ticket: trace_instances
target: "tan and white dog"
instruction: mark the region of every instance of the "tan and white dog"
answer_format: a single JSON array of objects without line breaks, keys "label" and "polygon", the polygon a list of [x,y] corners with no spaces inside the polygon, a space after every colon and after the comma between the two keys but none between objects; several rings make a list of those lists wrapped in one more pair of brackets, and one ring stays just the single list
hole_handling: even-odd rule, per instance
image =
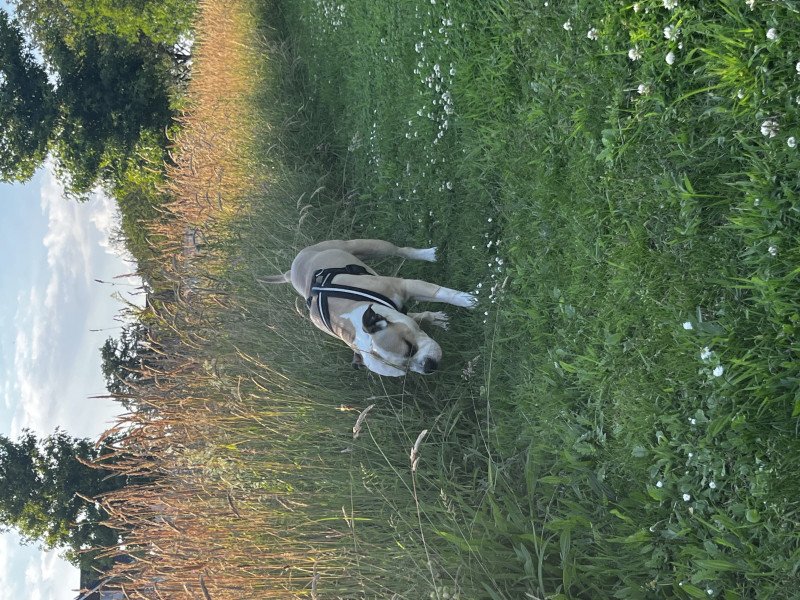
[{"label": "tan and white dog", "polygon": [[263,283],[290,283],[307,302],[312,322],[321,330],[344,341],[354,352],[354,364],[366,366],[372,372],[387,376],[404,376],[409,370],[428,375],[437,369],[442,356],[441,347],[421,329],[420,324],[427,323],[447,329],[448,316],[441,312],[405,313],[402,309],[409,300],[441,302],[467,308],[475,308],[478,299],[472,295],[419,280],[381,276],[360,260],[391,256],[435,262],[436,248],[419,249],[396,246],[380,239],[343,240],[325,241],[303,249],[292,262],[291,270],[283,274],[259,279]]}]

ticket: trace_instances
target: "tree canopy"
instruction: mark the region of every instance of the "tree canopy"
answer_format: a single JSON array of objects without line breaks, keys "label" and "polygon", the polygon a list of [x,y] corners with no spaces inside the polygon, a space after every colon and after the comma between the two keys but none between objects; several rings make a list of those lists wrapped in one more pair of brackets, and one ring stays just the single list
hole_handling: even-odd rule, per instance
[{"label": "tree canopy", "polygon": [[[183,0],[15,0],[16,21],[3,12],[0,18],[0,133],[0,179],[26,181],[50,151],[55,157],[69,190],[80,196],[99,183],[114,183],[136,158],[138,143],[167,145],[166,131],[175,115],[170,95],[186,79],[189,54],[180,42],[188,33],[194,2]],[[25,38],[34,45],[47,69],[38,63]]]},{"label": "tree canopy", "polygon": [[35,59],[23,36],[18,24],[11,20],[5,11],[0,10],[0,180],[28,180],[37,167],[45,158],[57,115],[54,93],[44,69]]},{"label": "tree canopy", "polygon": [[90,467],[85,463],[98,457],[102,451],[88,440],[71,437],[60,430],[40,440],[27,429],[16,442],[0,434],[0,527],[16,529],[26,542],[38,542],[48,548],[67,549],[67,558],[76,564],[87,566],[94,563],[97,550],[87,552],[87,548],[103,548],[116,544],[119,533],[101,524],[107,515],[93,497],[122,487],[126,480],[106,470]]}]

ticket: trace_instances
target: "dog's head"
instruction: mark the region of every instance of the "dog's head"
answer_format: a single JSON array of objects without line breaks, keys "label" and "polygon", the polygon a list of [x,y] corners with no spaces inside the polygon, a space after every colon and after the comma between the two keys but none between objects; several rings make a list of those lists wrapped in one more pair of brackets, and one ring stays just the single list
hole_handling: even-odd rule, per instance
[{"label": "dog's head", "polygon": [[355,336],[350,346],[355,351],[354,364],[366,366],[369,370],[380,375],[397,377],[405,375],[409,370],[422,374],[429,374],[437,370],[442,354],[440,346],[423,331],[415,320],[400,312],[389,308],[370,304],[369,306],[361,306],[344,316],[351,321],[355,329]]}]

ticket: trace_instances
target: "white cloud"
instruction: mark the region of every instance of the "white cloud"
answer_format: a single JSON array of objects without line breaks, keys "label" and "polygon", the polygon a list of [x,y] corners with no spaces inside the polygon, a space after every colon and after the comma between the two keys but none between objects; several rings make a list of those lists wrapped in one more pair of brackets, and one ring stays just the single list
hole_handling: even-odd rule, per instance
[{"label": "white cloud", "polygon": [[79,587],[79,575],[77,569],[60,558],[57,551],[43,551],[37,556],[31,556],[28,560],[25,572],[26,596],[32,600],[60,600],[68,598],[73,599],[76,595],[76,591]]},{"label": "white cloud", "polygon": [[11,562],[12,560],[12,546],[11,541],[7,535],[0,535],[0,590],[4,590],[11,597],[17,597],[16,583],[12,574]]},{"label": "white cloud", "polygon": [[19,598],[47,600],[74,600],[80,585],[78,569],[62,559],[57,551],[42,551],[31,545],[20,545],[19,535],[12,532],[0,533],[0,598]]},{"label": "white cloud", "polygon": [[29,289],[20,291],[15,321],[16,341],[14,351],[15,383],[13,393],[19,398],[11,425],[12,433],[18,434],[23,428],[29,428],[40,434],[49,434],[58,426],[75,435],[96,435],[109,425],[116,408],[112,403],[86,398],[106,392],[100,371],[99,348],[109,333],[93,333],[89,331],[115,325],[114,316],[123,306],[111,296],[115,289],[96,283],[94,278],[108,280],[131,271],[131,265],[119,260],[122,253],[112,241],[119,217],[114,200],[97,191],[84,203],[65,198],[62,187],[53,173],[52,165],[48,165],[42,177],[40,204],[48,227],[42,241],[46,255],[45,264],[32,268],[43,272]]}]

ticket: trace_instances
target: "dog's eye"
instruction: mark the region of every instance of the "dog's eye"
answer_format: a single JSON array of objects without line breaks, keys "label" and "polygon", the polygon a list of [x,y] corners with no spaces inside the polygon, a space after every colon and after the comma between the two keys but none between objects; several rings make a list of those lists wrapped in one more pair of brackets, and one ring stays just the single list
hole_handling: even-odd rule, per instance
[{"label": "dog's eye", "polygon": [[407,346],[405,357],[409,358],[413,356],[416,352],[416,349],[412,343],[408,341],[405,341],[405,342]]}]

